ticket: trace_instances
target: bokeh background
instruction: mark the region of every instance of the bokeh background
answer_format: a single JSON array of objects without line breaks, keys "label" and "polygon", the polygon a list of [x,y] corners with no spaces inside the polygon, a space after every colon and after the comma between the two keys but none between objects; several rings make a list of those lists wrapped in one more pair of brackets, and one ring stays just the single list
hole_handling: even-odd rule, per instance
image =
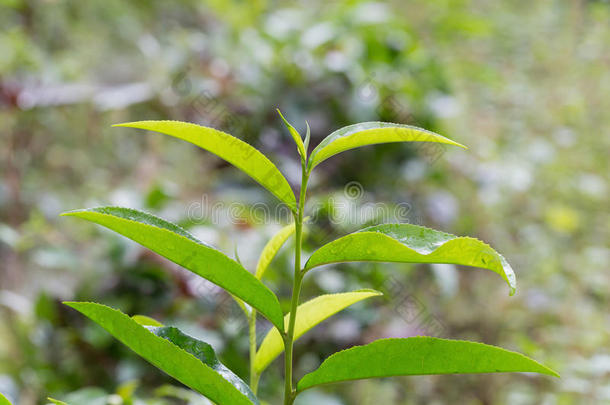
[{"label": "bokeh background", "polygon": [[[248,207],[274,207],[273,197],[245,176],[205,151],[162,135],[114,127],[110,124],[139,119],[178,119],[209,125],[232,133],[268,153],[292,183],[299,182],[298,154],[275,111],[278,106],[300,131],[311,125],[313,146],[334,129],[356,122],[375,120],[399,122],[431,129],[469,146],[470,150],[395,144],[348,151],[320,165],[310,187],[312,220],[305,251],[399,211],[399,219],[485,240],[504,254],[517,272],[518,294],[509,298],[507,286],[492,272],[443,266],[344,264],[321,269],[306,277],[303,297],[367,287],[383,290],[387,296],[352,306],[299,340],[296,349],[296,375],[303,375],[334,351],[381,337],[402,337],[423,334],[480,341],[523,352],[560,371],[561,380],[531,375],[432,376],[353,382],[312,390],[298,400],[300,404],[610,404],[610,165],[610,4],[606,1],[477,1],[421,0],[378,3],[363,1],[136,1],[0,0],[0,390],[21,405],[45,403],[48,395],[84,404],[206,404],[127,350],[97,326],[60,304],[64,299],[91,300],[164,320],[212,343],[230,369],[247,378],[245,321],[227,295],[121,237],[59,214],[70,209],[112,204],[144,209],[176,221],[252,269],[266,240],[288,220]],[[287,246],[272,264],[268,284],[282,295],[285,310],[293,260]],[[281,361],[277,361],[262,377],[260,394],[273,405],[281,399]],[[369,209],[379,203],[383,213]]]}]

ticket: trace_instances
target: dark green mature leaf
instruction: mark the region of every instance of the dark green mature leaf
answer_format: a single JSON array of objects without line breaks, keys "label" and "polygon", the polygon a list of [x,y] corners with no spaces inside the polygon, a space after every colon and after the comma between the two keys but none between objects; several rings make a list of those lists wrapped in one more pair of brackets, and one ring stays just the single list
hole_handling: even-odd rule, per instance
[{"label": "dark green mature leaf", "polygon": [[0,405],[11,405],[10,401],[1,393],[0,394]]},{"label": "dark green mature leaf", "polygon": [[[328,294],[317,297],[298,306],[296,314],[294,339],[295,341],[315,326],[337,313],[351,305],[362,300],[383,294],[379,292],[371,289],[363,289],[350,292],[333,294]],[[260,374],[272,361],[284,351],[283,341],[277,329],[271,329],[266,336],[256,354],[254,365],[256,372]],[[288,313],[285,317],[285,322],[287,325],[290,315]]]},{"label": "dark green mature leaf", "polygon": [[515,275],[511,267],[503,257],[488,245],[483,242],[471,237],[461,237],[420,226],[409,224],[386,224],[366,228],[338,239],[323,246],[312,254],[305,266],[305,271],[324,264],[341,262],[362,261],[424,263],[446,263],[484,268],[498,273],[509,285],[511,295],[515,293],[516,283]]},{"label": "dark green mature leaf", "polygon": [[184,334],[174,327],[145,327],[139,324],[128,316],[117,310],[100,304],[83,302],[66,302],[65,304],[77,310],[100,325],[116,338],[152,364],[174,378],[213,401],[219,404],[233,405],[238,404],[250,405],[258,402],[245,383],[227,369],[218,361],[212,348],[204,342],[199,341]]},{"label": "dark green mature leaf", "polygon": [[147,327],[147,329],[156,335],[169,341],[194,356],[202,362],[212,369],[239,390],[243,394],[249,398],[252,403],[258,403],[257,399],[252,392],[247,384],[219,361],[212,347],[207,343],[194,338],[185,334],[177,328],[173,327]]},{"label": "dark green mature leaf", "polygon": [[195,124],[176,121],[140,121],[113,125],[115,126],[136,128],[158,132],[181,139],[196,145],[218,156],[242,170],[286,204],[294,211],[296,210],[296,199],[288,182],[279,170],[268,158],[255,148],[235,137],[224,132],[211,128],[200,126]]},{"label": "dark green mature leaf", "polygon": [[283,315],[276,295],[239,264],[222,253],[200,241],[178,226],[153,215],[132,209],[113,207],[101,207],[84,210],[72,211],[61,215],[79,217],[104,226],[135,241],[208,280],[220,286],[249,304],[266,317],[279,329],[283,329]]},{"label": "dark green mature leaf", "polygon": [[297,390],[301,391],[319,385],[360,379],[401,376],[441,374],[463,374],[509,372],[534,372],[559,377],[555,371],[521,354],[492,346],[473,342],[426,337],[414,337],[399,339],[384,339],[362,346],[358,346],[333,354],[322,363],[318,369],[304,376],[298,383]]},{"label": "dark green mature leaf", "polygon": [[433,142],[453,145],[465,148],[465,146],[451,140],[433,132],[420,128],[407,125],[383,122],[365,122],[344,127],[328,135],[311,153],[308,164],[311,169],[323,161],[341,152],[358,147],[362,146],[385,143],[400,142]]}]

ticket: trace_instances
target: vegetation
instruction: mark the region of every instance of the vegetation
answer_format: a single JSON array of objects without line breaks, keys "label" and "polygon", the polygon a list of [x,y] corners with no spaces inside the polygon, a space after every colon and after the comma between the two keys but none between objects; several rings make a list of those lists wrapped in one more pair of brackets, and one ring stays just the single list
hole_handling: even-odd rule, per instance
[{"label": "vegetation", "polygon": [[[71,404],[210,405],[210,401],[154,367],[63,301],[95,301],[129,314],[145,314],[211,345],[224,365],[249,384],[252,361],[245,361],[251,346],[249,326],[242,310],[227,291],[121,235],[82,221],[58,216],[67,209],[102,206],[131,207],[163,217],[225,253],[254,275],[263,269],[262,282],[276,295],[283,314],[290,313],[295,241],[293,211],[246,175],[215,155],[164,135],[128,136],[133,130],[111,128],[112,123],[169,118],[221,129],[264,151],[296,191],[302,178],[292,136],[284,136],[275,109],[277,105],[304,135],[306,120],[311,128],[310,151],[334,130],[359,121],[395,122],[429,129],[468,145],[470,150],[432,142],[408,142],[356,148],[315,167],[308,182],[302,249],[303,264],[320,247],[375,224],[400,223],[435,228],[458,236],[471,235],[496,247],[513,267],[520,283],[513,297],[493,271],[472,271],[453,264],[372,262],[328,264],[308,272],[302,281],[300,302],[342,293],[347,303],[370,293],[303,334],[293,346],[293,385],[336,352],[382,339],[421,336],[481,342],[525,354],[561,373],[561,379],[518,373],[377,378],[322,386],[299,393],[294,405],[402,404],[569,405],[610,402],[610,339],[607,312],[610,302],[610,159],[610,96],[610,8],[607,1],[556,2],[415,0],[410,2],[372,2],[192,0],[165,2],[0,0],[0,270],[0,392],[15,405],[44,405],[49,395]],[[270,351],[256,392],[270,404],[283,403],[284,378],[283,344]],[[259,352],[272,323],[259,313],[256,331]]]},{"label": "vegetation", "polygon": [[[377,122],[356,124],[334,131],[307,155],[310,136],[309,126],[305,140],[282,116],[296,144],[301,160],[301,183],[298,201],[294,195],[287,180],[271,161],[253,147],[226,133],[210,128],[175,121],[145,121],[118,125],[155,131],[188,141],[215,154],[239,168],[266,188],[293,212],[294,224],[272,239],[259,262],[269,263],[293,229],[295,237],[294,264],[290,312],[283,316],[278,297],[261,282],[266,269],[264,263],[252,275],[241,264],[199,240],[177,225],[143,212],[127,208],[105,207],[70,212],[63,215],[79,217],[106,227],[133,240],[228,291],[238,303],[249,323],[250,343],[250,387],[219,361],[210,345],[187,335],[175,327],[167,327],[147,317],[131,318],[115,309],[99,304],[83,302],[66,302],[70,306],[99,324],[115,337],[158,368],[218,404],[259,404],[256,394],[261,373],[283,351],[285,366],[284,405],[291,405],[300,392],[316,386],[350,380],[406,375],[513,372],[533,372],[557,376],[556,372],[520,354],[483,344],[427,337],[384,339],[336,353],[324,361],[318,369],[306,375],[295,385],[293,381],[293,343],[315,325],[354,303],[382,293],[373,290],[320,296],[299,306],[302,281],[308,270],[328,263],[366,261],[417,263],[447,263],[485,268],[497,273],[509,284],[511,295],[515,290],[515,275],[505,259],[489,246],[473,238],[459,237],[412,224],[387,224],[369,227],[326,244],[315,251],[303,267],[301,256],[308,180],[315,166],[340,152],[366,145],[395,142],[435,142],[462,146],[442,136],[411,126]],[[257,351],[256,324],[258,312],[274,325]]]}]

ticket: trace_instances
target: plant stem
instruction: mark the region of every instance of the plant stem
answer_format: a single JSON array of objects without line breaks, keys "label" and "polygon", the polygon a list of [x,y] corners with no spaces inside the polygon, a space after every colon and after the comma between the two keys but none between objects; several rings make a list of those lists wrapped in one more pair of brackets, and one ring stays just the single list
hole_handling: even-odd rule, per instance
[{"label": "plant stem", "polygon": [[256,318],[257,314],[256,310],[252,307],[250,315],[248,318],[249,327],[250,359],[250,387],[255,396],[257,394],[258,384],[260,376],[255,369],[255,360],[257,348],[256,335]]},{"label": "plant stem", "polygon": [[302,227],[303,223],[303,214],[305,202],[306,191],[309,174],[306,164],[302,164],[302,180],[301,184],[298,210],[295,216],[295,263],[291,305],[288,329],[284,336],[285,356],[285,382],[284,405],[292,405],[295,397],[295,392],[292,385],[293,381],[292,371],[293,365],[293,349],[295,322],[303,276],[301,270]]}]

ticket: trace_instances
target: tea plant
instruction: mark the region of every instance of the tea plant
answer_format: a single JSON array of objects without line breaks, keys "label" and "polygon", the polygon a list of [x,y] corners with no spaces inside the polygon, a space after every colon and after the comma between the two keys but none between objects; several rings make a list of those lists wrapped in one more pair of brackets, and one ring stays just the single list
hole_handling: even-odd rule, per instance
[{"label": "tea plant", "polygon": [[[115,125],[154,131],[185,140],[213,153],[245,172],[290,208],[295,221],[279,231],[265,246],[254,272],[247,271],[240,263],[196,238],[179,226],[147,213],[132,209],[109,206],[68,212],[61,215],[77,217],[99,224],[131,239],[228,291],[243,311],[249,325],[250,351],[250,376],[248,385],[221,363],[210,345],[187,335],[175,327],[165,326],[153,319],[138,315],[130,317],[117,310],[98,303],[82,302],[65,303],[88,317],[149,362],[182,383],[218,404],[258,404],[257,387],[262,373],[280,354],[284,352],[284,405],[290,405],[302,391],[321,385],[351,380],[394,376],[469,373],[530,372],[559,376],[553,370],[518,353],[479,343],[422,336],[396,339],[383,339],[333,354],[318,367],[295,383],[293,377],[293,347],[296,340],[319,323],[354,303],[381,294],[373,290],[361,290],[319,296],[300,305],[300,292],[304,276],[316,267],[331,263],[363,261],[412,263],[447,263],[488,269],[500,275],[508,285],[511,295],[515,293],[516,281],[512,268],[503,257],[488,245],[474,238],[457,236],[413,224],[385,224],[369,227],[337,239],[319,248],[302,264],[302,246],[307,185],[312,170],[325,160],[341,152],[361,146],[394,142],[434,142],[463,147],[450,139],[418,127],[382,122],[367,122],[348,126],[331,133],[308,155],[310,136],[309,125],[305,138],[279,113],[296,144],[301,163],[302,178],[297,199],[285,177],[269,159],[250,145],[224,132],[190,123],[171,121],[143,121]],[[262,282],[267,268],[282,245],[293,234],[295,241],[291,304],[289,313],[283,314],[277,296]],[[256,325],[258,313],[273,325],[258,348],[256,339]]]}]

